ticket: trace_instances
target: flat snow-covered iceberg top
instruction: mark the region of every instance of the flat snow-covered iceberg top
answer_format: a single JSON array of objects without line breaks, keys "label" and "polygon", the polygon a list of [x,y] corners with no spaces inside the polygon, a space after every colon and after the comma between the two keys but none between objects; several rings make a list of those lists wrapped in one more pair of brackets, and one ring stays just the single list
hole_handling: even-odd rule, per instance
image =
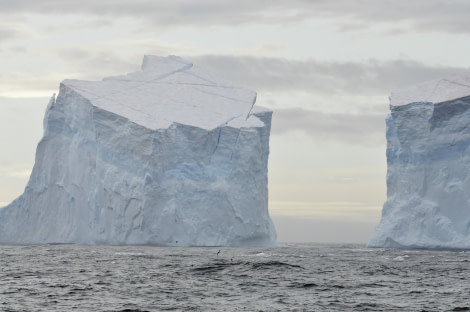
[{"label": "flat snow-covered iceberg top", "polygon": [[392,92],[390,99],[390,106],[401,106],[413,103],[431,103],[435,104],[454,100],[465,97],[470,96],[470,75],[458,76],[433,80],[421,83],[408,88]]},{"label": "flat snow-covered iceberg top", "polygon": [[168,128],[173,123],[188,125],[210,130],[223,125],[228,125],[235,128],[246,127],[260,127],[264,124],[256,117],[251,115],[256,99],[256,92],[236,86],[194,66],[189,62],[177,56],[160,57],[156,56],[144,56],[142,70],[125,75],[105,78],[101,81],[64,80],[63,84],[74,90],[87,99],[95,106],[126,118],[136,123],[152,130]]}]

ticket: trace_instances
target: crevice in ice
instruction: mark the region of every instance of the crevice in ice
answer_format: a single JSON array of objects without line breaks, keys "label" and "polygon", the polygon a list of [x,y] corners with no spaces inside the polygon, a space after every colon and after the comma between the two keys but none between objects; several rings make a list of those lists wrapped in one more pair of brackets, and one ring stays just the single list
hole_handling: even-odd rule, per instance
[{"label": "crevice in ice", "polygon": [[202,93],[219,97],[223,98],[237,102],[239,102],[243,103],[244,101],[243,99],[235,98],[226,96],[212,92],[207,91],[199,89],[196,89],[194,90]]},{"label": "crevice in ice", "polygon": [[238,87],[227,81],[221,81],[220,78],[218,78],[219,82],[213,81],[203,77],[199,75],[192,71],[189,71],[185,73],[187,74],[197,78],[210,83],[213,85],[210,85],[210,86],[222,88],[235,89],[240,89],[242,88]]},{"label": "crevice in ice", "polygon": [[190,75],[194,77],[196,77],[211,84],[211,86],[217,86],[219,85],[215,82],[208,79],[202,77],[193,72],[187,72],[186,74]]},{"label": "crevice in ice", "polygon": [[434,95],[436,90],[440,83],[441,83],[442,79],[438,81],[434,86],[432,90],[428,96],[427,100],[430,101],[430,99],[432,99]]},{"label": "crevice in ice", "polygon": [[256,92],[250,109],[245,119],[246,121],[249,118],[254,107],[257,99],[257,95]]},{"label": "crevice in ice", "polygon": [[235,217],[241,224],[245,224],[247,223],[240,215],[237,210],[233,205],[230,200],[227,200],[228,203],[231,209],[232,210]]},{"label": "crevice in ice", "polygon": [[459,82],[447,79],[442,79],[442,81],[444,81],[457,85],[470,88],[470,85],[469,85]]},{"label": "crevice in ice", "polygon": [[230,118],[229,119],[218,126],[219,128],[225,126],[227,126],[231,121],[241,117],[244,115],[238,115]]},{"label": "crevice in ice", "polygon": [[243,89],[238,87],[230,86],[212,85],[208,84],[198,83],[176,82],[166,81],[159,81],[155,82],[151,81],[144,81],[132,80],[135,81],[145,83],[154,83],[158,84],[175,85],[181,85],[196,86],[200,86],[212,88],[229,89]]},{"label": "crevice in ice", "polygon": [[216,152],[219,146],[221,136],[222,132],[222,127],[219,127],[218,130],[218,135],[216,145],[212,153],[211,157],[211,161],[212,163],[212,159]]},{"label": "crevice in ice", "polygon": [[236,139],[231,152],[230,160],[232,160],[233,159],[234,151],[237,149],[239,137],[241,132],[241,128],[240,130],[239,128]]},{"label": "crevice in ice", "polygon": [[[135,226],[135,221],[140,217],[142,212],[142,208],[141,204],[137,206],[139,206],[139,210],[132,216],[130,221],[128,225],[129,225],[129,227],[126,232],[124,236],[124,241],[127,241],[131,234],[133,230],[137,228],[141,228],[141,224],[142,220],[138,223],[138,227]],[[142,203],[141,202],[138,198],[130,198],[126,204],[123,213],[125,216],[128,212],[129,208],[133,203],[138,202]]]}]

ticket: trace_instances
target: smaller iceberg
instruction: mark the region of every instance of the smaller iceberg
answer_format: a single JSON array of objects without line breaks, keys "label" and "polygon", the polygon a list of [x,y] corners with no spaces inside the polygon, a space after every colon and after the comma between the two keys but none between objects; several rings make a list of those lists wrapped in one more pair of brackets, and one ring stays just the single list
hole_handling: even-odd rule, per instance
[{"label": "smaller iceberg", "polygon": [[470,76],[462,76],[446,79],[440,79],[420,84],[413,87],[392,93],[390,103],[390,115],[386,118],[387,158],[387,200],[383,207],[381,220],[367,246],[374,247],[420,248],[439,249],[470,249]]}]

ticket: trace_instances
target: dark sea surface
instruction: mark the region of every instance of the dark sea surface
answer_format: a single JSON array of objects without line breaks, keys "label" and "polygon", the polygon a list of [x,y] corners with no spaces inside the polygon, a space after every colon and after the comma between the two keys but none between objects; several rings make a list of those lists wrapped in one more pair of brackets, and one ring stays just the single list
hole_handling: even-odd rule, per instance
[{"label": "dark sea surface", "polygon": [[18,246],[0,245],[0,311],[466,311],[470,311],[470,252],[371,249],[356,245],[281,244],[274,248],[176,248],[136,246],[94,246],[72,245]]}]

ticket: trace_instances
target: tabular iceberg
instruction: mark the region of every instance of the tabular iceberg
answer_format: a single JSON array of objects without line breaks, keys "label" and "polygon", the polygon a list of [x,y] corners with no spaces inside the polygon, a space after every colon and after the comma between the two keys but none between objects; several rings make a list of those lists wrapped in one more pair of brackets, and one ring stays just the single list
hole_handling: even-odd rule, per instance
[{"label": "tabular iceberg", "polygon": [[391,112],[386,121],[387,153],[387,200],[383,207],[382,218],[368,245],[372,247],[392,247],[454,249],[470,249],[470,76],[430,81],[402,91],[392,93],[390,106]]},{"label": "tabular iceberg", "polygon": [[37,148],[35,165],[24,193],[9,205],[0,210],[0,242],[15,244],[57,243],[112,244],[143,244],[175,246],[275,245],[276,233],[268,212],[267,168],[269,149],[269,139],[272,111],[255,106],[256,92],[232,85],[176,56],[167,57],[145,56],[141,71],[98,81],[65,80],[61,83],[59,95],[51,99],[44,118],[44,135]]}]

